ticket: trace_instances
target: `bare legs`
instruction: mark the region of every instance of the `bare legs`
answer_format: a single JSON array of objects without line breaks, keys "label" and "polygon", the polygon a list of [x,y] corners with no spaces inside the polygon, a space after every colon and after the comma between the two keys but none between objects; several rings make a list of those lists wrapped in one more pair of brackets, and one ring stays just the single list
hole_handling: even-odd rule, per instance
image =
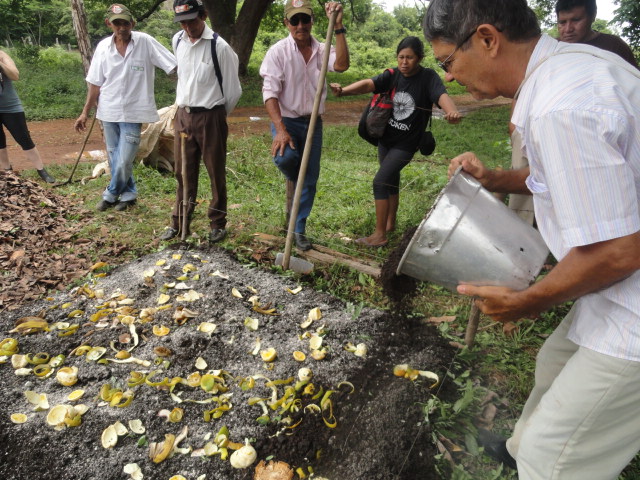
[{"label": "bare legs", "polygon": [[54,183],[55,179],[48,173],[44,167],[40,154],[36,147],[32,148],[33,149],[23,151],[36,170],[41,179],[48,183]]},{"label": "bare legs", "polygon": [[389,195],[389,200],[388,198],[389,206],[387,215],[386,232],[390,232],[395,230],[397,212],[399,204],[399,193],[394,195]]},{"label": "bare legs", "polygon": [[387,232],[395,231],[396,219],[399,203],[399,194],[400,172],[411,160],[414,153],[395,148],[388,149],[381,144],[378,147],[378,158],[380,167],[373,180],[373,190],[375,202],[376,218],[376,227],[372,235],[358,239],[355,243],[373,247],[383,246],[388,243]]},{"label": "bare legs", "polygon": [[395,226],[397,211],[399,203],[399,195],[390,195],[388,199],[383,199],[375,200],[376,222],[375,232],[371,235],[357,240],[357,243],[369,246],[383,246],[389,243],[385,233],[395,230]]},{"label": "bare legs", "polygon": [[[36,147],[24,151],[27,158],[32,164],[37,171],[40,177],[45,181],[49,183],[54,183],[55,179],[46,171],[39,153]],[[5,170],[11,169],[11,165],[9,161],[7,148],[0,149],[0,169]]]},{"label": "bare legs", "polygon": [[8,170],[12,168],[9,162],[8,156],[8,152],[6,148],[2,148],[4,149],[0,149],[0,169],[4,170]]},{"label": "bare legs", "polygon": [[24,152],[27,158],[32,164],[35,169],[39,171],[43,169],[44,167],[40,154],[36,147],[29,150],[25,150]]}]

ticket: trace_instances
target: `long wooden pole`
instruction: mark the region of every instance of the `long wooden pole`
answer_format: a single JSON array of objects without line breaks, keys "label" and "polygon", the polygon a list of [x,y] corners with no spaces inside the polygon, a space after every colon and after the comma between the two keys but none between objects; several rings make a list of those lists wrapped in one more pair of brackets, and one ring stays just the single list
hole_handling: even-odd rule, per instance
[{"label": "long wooden pole", "polygon": [[324,89],[334,25],[336,18],[338,12],[334,11],[330,18],[326,37],[321,69],[309,126],[305,143],[305,147],[302,158],[291,210],[282,265],[285,270],[289,269],[289,265],[296,220],[299,209],[299,205],[303,186],[311,150],[314,132],[323,91]]},{"label": "long wooden pole", "polygon": [[182,185],[183,189],[182,202],[182,211],[181,234],[181,241],[186,241],[186,234],[188,227],[188,210],[189,206],[188,189],[186,159],[186,140],[188,136],[185,132],[180,132],[181,146],[181,163]]}]

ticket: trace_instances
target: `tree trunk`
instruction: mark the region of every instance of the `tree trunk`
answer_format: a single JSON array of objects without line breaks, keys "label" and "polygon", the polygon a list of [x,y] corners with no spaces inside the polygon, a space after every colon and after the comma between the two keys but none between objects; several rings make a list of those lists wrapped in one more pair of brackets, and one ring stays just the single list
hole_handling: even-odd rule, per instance
[{"label": "tree trunk", "polygon": [[72,18],[73,26],[77,40],[78,46],[81,55],[85,76],[88,72],[93,53],[87,28],[88,23],[85,9],[84,8],[83,0],[70,0],[71,2]]},{"label": "tree trunk", "polygon": [[218,32],[222,38],[227,41],[239,57],[239,71],[241,75],[245,75],[257,33],[262,19],[274,0],[258,0],[244,1],[236,18],[237,0],[203,0],[214,31]]}]

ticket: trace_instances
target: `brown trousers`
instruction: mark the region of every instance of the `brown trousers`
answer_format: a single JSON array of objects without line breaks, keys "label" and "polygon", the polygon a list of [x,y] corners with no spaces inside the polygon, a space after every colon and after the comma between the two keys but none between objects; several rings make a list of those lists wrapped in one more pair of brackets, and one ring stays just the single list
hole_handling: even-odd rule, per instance
[{"label": "brown trousers", "polygon": [[[226,161],[228,128],[224,105],[207,111],[195,113],[187,113],[184,108],[178,108],[174,122],[175,137],[174,142],[175,175],[178,184],[176,195],[176,200],[172,213],[172,228],[179,229],[182,216],[183,194],[186,180],[186,192],[188,200],[188,225],[193,214],[197,199],[200,157],[206,167],[210,180],[212,198],[207,213],[211,228],[225,228],[226,224],[227,197],[226,180]],[[181,137],[182,132],[186,133],[185,143],[186,179],[182,176],[182,152]]]}]

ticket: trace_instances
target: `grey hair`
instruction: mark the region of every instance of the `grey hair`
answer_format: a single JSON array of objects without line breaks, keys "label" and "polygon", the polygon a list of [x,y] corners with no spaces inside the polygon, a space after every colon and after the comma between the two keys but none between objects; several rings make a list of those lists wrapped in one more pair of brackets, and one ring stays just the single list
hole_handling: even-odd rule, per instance
[{"label": "grey hair", "polygon": [[540,35],[540,28],[534,12],[528,6],[526,0],[431,0],[423,21],[423,31],[426,39],[430,42],[436,39],[465,48],[461,43],[481,24],[490,24],[500,31],[511,41],[517,42],[526,41]]}]

